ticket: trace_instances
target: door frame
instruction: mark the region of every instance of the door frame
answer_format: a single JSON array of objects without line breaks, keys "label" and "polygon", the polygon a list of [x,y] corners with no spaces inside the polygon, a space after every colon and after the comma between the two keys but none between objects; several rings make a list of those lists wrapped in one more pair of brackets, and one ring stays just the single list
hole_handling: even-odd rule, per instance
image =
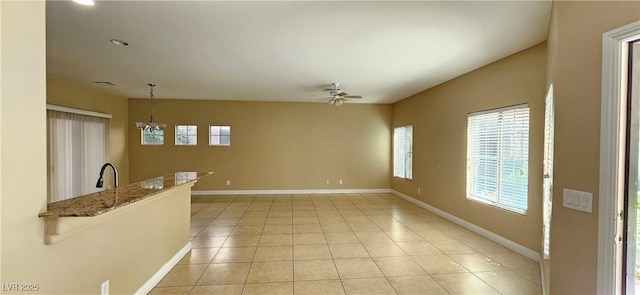
[{"label": "door frame", "polygon": [[620,254],[615,241],[616,233],[617,213],[619,206],[619,201],[625,190],[624,185],[625,174],[624,169],[625,153],[624,153],[626,134],[626,117],[628,46],[629,42],[640,38],[640,21],[603,33],[602,74],[600,145],[599,207],[598,220],[598,249],[597,294],[619,294],[621,281],[620,276],[621,266],[616,264],[617,258]]}]

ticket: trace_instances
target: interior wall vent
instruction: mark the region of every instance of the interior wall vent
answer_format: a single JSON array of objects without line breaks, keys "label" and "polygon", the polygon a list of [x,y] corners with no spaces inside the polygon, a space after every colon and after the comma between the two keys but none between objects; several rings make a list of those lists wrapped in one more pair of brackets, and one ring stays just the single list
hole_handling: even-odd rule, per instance
[{"label": "interior wall vent", "polygon": [[93,83],[104,86],[120,86],[112,82],[108,81],[92,81]]}]

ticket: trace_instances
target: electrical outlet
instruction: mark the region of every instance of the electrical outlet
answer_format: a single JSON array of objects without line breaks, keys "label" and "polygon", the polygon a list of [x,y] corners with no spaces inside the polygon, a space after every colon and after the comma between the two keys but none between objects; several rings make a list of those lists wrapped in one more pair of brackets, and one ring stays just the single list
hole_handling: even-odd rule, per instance
[{"label": "electrical outlet", "polygon": [[343,184],[343,180],[341,178],[339,181],[340,186],[341,185]]},{"label": "electrical outlet", "polygon": [[418,195],[421,195],[421,190],[419,187],[417,191]]},{"label": "electrical outlet", "polygon": [[330,181],[327,179],[325,182],[327,185],[330,184]]},{"label": "electrical outlet", "polygon": [[226,183],[227,186],[231,185],[231,180],[227,180]]},{"label": "electrical outlet", "polygon": [[109,295],[109,280],[106,280],[106,281],[102,283],[101,288],[101,295]]}]

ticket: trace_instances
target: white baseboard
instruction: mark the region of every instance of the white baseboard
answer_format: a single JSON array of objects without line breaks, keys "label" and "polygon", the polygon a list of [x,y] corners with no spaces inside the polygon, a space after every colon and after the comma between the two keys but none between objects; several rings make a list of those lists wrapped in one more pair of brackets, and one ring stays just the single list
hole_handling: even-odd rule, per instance
[{"label": "white baseboard", "polygon": [[303,190],[198,190],[200,191],[192,190],[191,194],[195,196],[210,195],[263,195],[302,194],[338,194],[375,193],[391,193],[391,189],[305,189]]},{"label": "white baseboard", "polygon": [[392,190],[391,193],[417,205],[442,217],[472,231],[493,241],[512,250],[537,262],[541,261],[540,253],[526,247],[501,236],[467,221],[451,214],[434,207],[414,198],[394,190]]},{"label": "white baseboard", "polygon": [[189,242],[181,249],[168,261],[133,294],[148,294],[160,281],[186,254],[190,251],[192,247],[191,242]]}]

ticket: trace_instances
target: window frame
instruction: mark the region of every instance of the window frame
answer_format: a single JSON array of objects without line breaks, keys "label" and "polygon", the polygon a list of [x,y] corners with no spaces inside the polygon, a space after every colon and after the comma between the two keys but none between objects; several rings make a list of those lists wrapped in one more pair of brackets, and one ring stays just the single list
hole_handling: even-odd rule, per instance
[{"label": "window frame", "polygon": [[[406,180],[413,180],[413,124],[406,124],[405,125],[395,126],[393,130],[393,174],[394,178]],[[406,145],[408,139],[406,138],[407,127],[410,131],[411,135],[408,150],[405,145],[403,158],[404,160],[403,169],[402,173],[396,169],[397,167],[396,163],[400,159],[397,159],[398,152],[397,149],[399,146],[396,140],[396,135],[399,129],[403,129],[405,135],[403,140]]]},{"label": "window frame", "polygon": [[[197,128],[198,130],[198,125],[188,124],[176,124],[175,127],[175,137],[174,144],[177,146],[197,146],[198,133]],[[179,143],[179,136],[182,135],[178,132],[179,127],[187,127],[187,133],[186,135],[187,139],[187,143],[183,144]],[[195,129],[195,133],[190,135],[189,131],[189,127],[194,127]],[[189,139],[192,135],[195,140],[193,143],[189,143]]]},{"label": "window frame", "polygon": [[[467,114],[467,144],[466,199],[485,204],[511,212],[527,216],[529,201],[529,176],[530,138],[530,121],[531,117],[529,103],[515,105],[471,113]],[[509,118],[513,124],[509,124]],[[523,195],[517,195],[523,191]],[[478,176],[484,174],[482,178]],[[524,181],[524,185],[520,182]]]},{"label": "window frame", "polygon": [[[165,130],[154,130],[151,132],[151,129],[140,129],[141,141],[141,145],[146,146],[159,146],[164,145],[165,141]],[[146,132],[148,131],[152,133],[151,134],[151,135],[155,135],[153,133],[157,132],[161,132],[161,142],[159,143],[146,143],[145,140],[145,132]]]},{"label": "window frame", "polygon": [[[231,146],[231,126],[229,125],[209,125],[208,131],[209,133],[209,146],[223,146],[221,147],[227,146]],[[222,134],[214,135],[212,133],[212,127],[216,127],[220,128],[220,131],[222,131],[222,127],[228,127],[229,131],[229,135],[220,135]],[[221,139],[224,137],[228,137],[228,142],[227,144],[223,144]],[[218,143],[213,143],[211,139],[215,137],[219,137]]]}]

